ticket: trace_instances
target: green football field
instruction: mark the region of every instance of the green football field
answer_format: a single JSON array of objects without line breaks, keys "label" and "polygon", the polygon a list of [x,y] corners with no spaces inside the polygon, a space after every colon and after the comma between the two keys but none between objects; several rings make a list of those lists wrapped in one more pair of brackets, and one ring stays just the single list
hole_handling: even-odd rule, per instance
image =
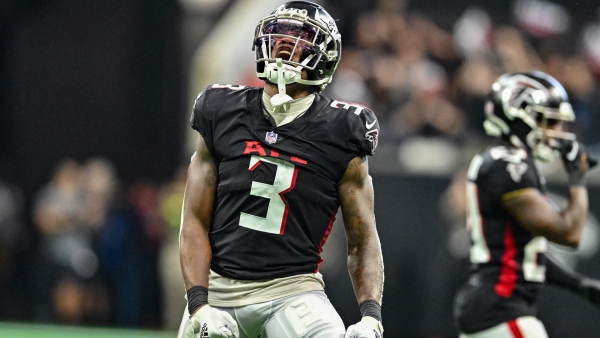
[{"label": "green football field", "polygon": [[0,323],[0,337],[3,338],[110,338],[174,338],[177,332],[151,331],[116,329],[64,326],[11,323]]}]

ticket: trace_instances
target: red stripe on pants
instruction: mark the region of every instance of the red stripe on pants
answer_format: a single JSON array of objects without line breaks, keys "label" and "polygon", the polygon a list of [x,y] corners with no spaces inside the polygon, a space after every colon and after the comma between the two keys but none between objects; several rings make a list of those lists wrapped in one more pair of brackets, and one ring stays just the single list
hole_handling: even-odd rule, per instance
[{"label": "red stripe on pants", "polygon": [[515,338],[524,338],[516,322],[516,320],[512,320],[508,322],[508,327],[509,325],[510,330]]}]

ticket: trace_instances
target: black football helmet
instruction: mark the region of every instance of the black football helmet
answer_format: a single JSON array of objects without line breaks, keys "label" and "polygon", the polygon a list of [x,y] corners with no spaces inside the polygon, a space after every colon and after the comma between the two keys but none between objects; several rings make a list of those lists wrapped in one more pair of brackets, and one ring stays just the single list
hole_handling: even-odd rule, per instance
[{"label": "black football helmet", "polygon": [[[255,52],[256,71],[258,77],[275,84],[284,83],[278,81],[280,73],[285,80],[285,84],[297,83],[316,86],[318,92],[322,90],[332,81],[332,77],[338,65],[341,55],[341,36],[333,19],[322,6],[308,1],[290,1],[280,6],[258,23],[255,32],[253,48]],[[277,59],[273,52],[276,41],[288,41],[291,51],[288,56]],[[293,62],[293,57],[299,49],[302,54],[299,62]],[[302,70],[307,70],[308,78],[302,79]]]},{"label": "black football helmet", "polygon": [[574,121],[575,116],[566,92],[562,85],[557,80],[545,73],[538,71],[530,71],[528,72],[508,73],[501,76],[493,83],[485,105],[486,119],[484,123],[484,129],[488,135],[503,136],[516,147],[531,150],[534,156],[540,160],[546,162],[553,161],[556,157],[556,152],[561,148],[564,140],[575,140],[574,134],[560,130],[547,129],[548,126],[564,121]]}]

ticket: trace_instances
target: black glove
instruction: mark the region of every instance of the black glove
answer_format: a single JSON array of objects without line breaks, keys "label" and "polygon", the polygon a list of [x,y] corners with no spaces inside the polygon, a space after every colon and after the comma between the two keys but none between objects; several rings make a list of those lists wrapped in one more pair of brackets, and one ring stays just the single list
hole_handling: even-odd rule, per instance
[{"label": "black glove", "polygon": [[[561,155],[565,168],[569,176],[569,186],[585,185],[585,173],[590,169],[598,164],[597,160],[588,156],[584,146],[577,141],[569,141],[571,140],[565,142],[562,148]],[[585,156],[585,160],[581,158]]]},{"label": "black glove", "polygon": [[600,280],[584,277],[579,284],[578,293],[583,297],[597,306],[600,306]]}]

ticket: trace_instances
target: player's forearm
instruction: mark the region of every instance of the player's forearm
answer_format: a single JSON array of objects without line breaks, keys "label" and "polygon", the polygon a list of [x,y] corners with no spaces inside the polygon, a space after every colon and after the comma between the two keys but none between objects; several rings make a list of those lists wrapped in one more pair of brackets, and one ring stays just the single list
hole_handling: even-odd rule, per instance
[{"label": "player's forearm", "polygon": [[383,263],[380,244],[375,225],[374,206],[374,193],[371,178],[368,173],[368,163],[365,157],[356,157],[350,163],[338,187],[341,208],[345,226],[348,249],[348,268],[355,293],[359,304],[367,300],[371,300],[381,303],[384,277],[383,272]]},{"label": "player's forearm", "polygon": [[384,269],[382,256],[378,238],[375,232],[364,244],[355,246],[348,246],[348,268],[355,294],[359,304],[367,300],[373,300],[381,304],[384,280]]},{"label": "player's forearm", "polygon": [[212,252],[209,237],[209,231],[212,217],[214,198],[216,192],[217,172],[216,167],[202,137],[198,136],[197,150],[192,157],[188,170],[186,186],[184,194],[181,229],[180,234],[180,263],[186,289],[196,286],[208,287],[208,277],[212,256]]},{"label": "player's forearm", "polygon": [[208,235],[202,226],[197,221],[188,221],[184,220],[182,226],[180,238],[180,262],[184,280],[185,288],[188,289],[194,286],[201,286],[208,287],[208,277],[212,256],[212,250],[208,239]]},{"label": "player's forearm", "polygon": [[581,238],[581,234],[586,217],[588,208],[588,195],[587,188],[583,186],[571,186],[569,189],[569,202],[566,208],[561,211],[561,215],[565,223],[566,233],[566,244],[577,247]]},{"label": "player's forearm", "polygon": [[372,204],[366,203],[356,203],[343,209],[344,213],[344,221],[346,228],[348,259],[348,269],[356,297],[359,304],[367,300],[373,300],[381,304],[384,279],[383,262],[379,238],[376,230]]}]

